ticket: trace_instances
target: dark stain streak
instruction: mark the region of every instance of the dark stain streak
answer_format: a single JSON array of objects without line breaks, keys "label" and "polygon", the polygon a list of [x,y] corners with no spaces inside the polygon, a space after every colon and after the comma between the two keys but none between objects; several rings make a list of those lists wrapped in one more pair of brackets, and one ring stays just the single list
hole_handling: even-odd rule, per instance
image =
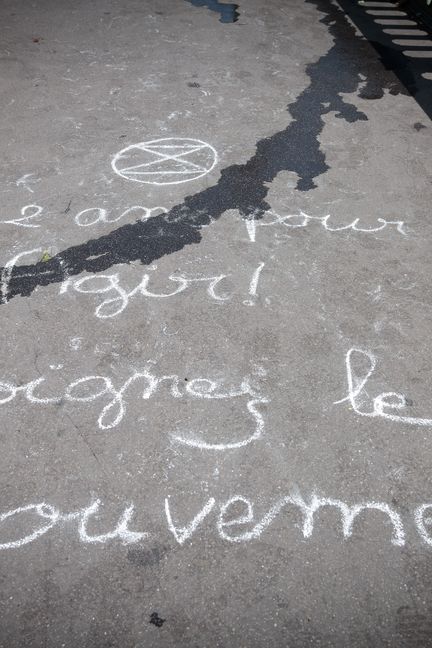
[{"label": "dark stain streak", "polygon": [[297,189],[306,192],[316,187],[314,179],[329,170],[324,153],[320,147],[319,137],[324,125],[323,117],[330,113],[350,123],[367,119],[367,115],[343,97],[360,91],[360,96],[382,98],[385,88],[398,93],[400,89],[393,75],[385,70],[368,45],[347,21],[341,9],[325,0],[305,0],[317,7],[324,15],[320,21],[327,25],[334,40],[333,47],[317,61],[307,66],[306,71],[310,79],[310,84],[287,109],[292,119],[285,129],[259,141],[254,155],[244,164],[230,166],[222,170],[217,184],[185,198],[183,203],[176,205],[166,214],[122,226],[108,234],[62,251],[47,262],[15,267],[7,271],[8,277],[7,300],[17,295],[29,296],[37,287],[64,281],[66,271],[70,277],[85,272],[95,273],[104,271],[114,265],[138,261],[146,265],[166,255],[180,251],[187,245],[198,244],[201,240],[200,229],[218,219],[229,210],[237,210],[243,219],[259,219],[270,206],[266,200],[270,185],[281,171],[294,172],[298,176]]},{"label": "dark stain streak", "polygon": [[66,214],[70,211],[71,203],[72,203],[72,199],[70,199],[68,204],[66,208],[63,213]]},{"label": "dark stain streak", "polygon": [[237,10],[239,6],[238,4],[230,3],[226,3],[220,2],[216,0],[185,0],[188,2],[197,7],[206,7],[212,11],[220,13],[220,17],[219,21],[222,23],[230,23],[237,22],[239,15]]}]

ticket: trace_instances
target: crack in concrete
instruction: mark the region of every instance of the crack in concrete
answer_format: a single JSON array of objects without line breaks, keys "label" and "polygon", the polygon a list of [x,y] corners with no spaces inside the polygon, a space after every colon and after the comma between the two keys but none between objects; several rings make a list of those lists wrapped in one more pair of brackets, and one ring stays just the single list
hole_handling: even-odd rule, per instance
[{"label": "crack in concrete", "polygon": [[375,55],[370,45],[358,36],[340,8],[323,0],[305,0],[325,15],[319,21],[327,25],[334,42],[328,52],[305,68],[311,82],[287,108],[292,120],[285,129],[257,142],[255,154],[245,163],[223,168],[217,184],[185,198],[183,202],[173,207],[170,211],[147,220],[124,225],[106,235],[66,249],[48,261],[6,269],[8,282],[3,282],[3,303],[18,295],[29,296],[37,287],[65,281],[65,270],[70,277],[86,271],[92,273],[103,272],[114,265],[138,261],[147,265],[166,255],[178,252],[186,246],[199,243],[202,237],[199,229],[218,219],[228,210],[237,210],[244,219],[259,219],[270,206],[266,200],[270,184],[281,171],[293,172],[298,175],[297,190],[307,192],[317,187],[314,180],[328,170],[325,153],[321,150],[319,136],[324,126],[324,115],[331,113],[349,123],[367,119],[367,115],[342,96],[359,92],[359,96],[366,99],[380,99],[387,88],[394,95],[404,90],[392,73],[385,69]]}]

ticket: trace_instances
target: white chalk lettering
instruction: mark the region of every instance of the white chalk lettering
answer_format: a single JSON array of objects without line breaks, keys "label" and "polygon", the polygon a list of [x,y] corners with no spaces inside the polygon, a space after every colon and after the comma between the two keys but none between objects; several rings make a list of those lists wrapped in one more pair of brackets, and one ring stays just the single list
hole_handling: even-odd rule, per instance
[{"label": "white chalk lettering", "polygon": [[210,498],[204,506],[187,526],[178,528],[175,525],[172,519],[169,502],[169,498],[165,498],[165,512],[169,529],[174,536],[177,542],[181,545],[185,543],[185,541],[189,539],[201,523],[209,514],[214,507],[216,502],[214,498]]},{"label": "white chalk lettering", "polygon": [[[21,210],[21,217],[0,221],[0,224],[7,224],[25,228],[39,228],[42,226],[34,222],[42,215],[43,208],[37,205],[32,204],[24,206]],[[30,213],[26,213],[30,211]]]},{"label": "white chalk lettering", "polygon": [[[42,252],[42,248],[34,248],[36,249],[26,250],[19,253],[9,260],[6,263],[0,274],[0,303],[6,304],[8,301],[8,292],[10,283],[13,275],[14,279],[30,277],[34,277],[33,274],[15,272],[15,268],[23,257]],[[61,268],[62,277],[66,280],[68,276],[67,264],[58,256],[56,260]],[[46,275],[55,274],[55,270],[51,269],[47,269],[49,270],[37,272],[39,276]]]},{"label": "white chalk lettering", "polygon": [[432,513],[432,504],[423,504],[417,508],[414,513],[414,517],[417,528],[420,536],[426,545],[432,546],[432,537],[429,531],[427,530],[426,525],[431,526],[432,524],[432,517],[425,518],[425,512]]},{"label": "white chalk lettering", "polygon": [[42,252],[42,248],[35,248],[35,249],[24,251],[19,253],[9,260],[6,263],[1,273],[0,278],[0,303],[7,303],[8,299],[8,289],[13,270],[18,261],[24,257],[33,254]]},{"label": "white chalk lettering", "polygon": [[149,535],[148,533],[131,531],[128,527],[134,512],[134,505],[126,507],[116,527],[113,531],[98,535],[90,535],[87,530],[89,518],[97,514],[101,504],[100,500],[96,500],[87,507],[71,513],[63,514],[52,506],[43,502],[39,504],[32,504],[17,508],[0,515],[0,534],[2,523],[9,519],[22,514],[36,514],[49,522],[44,526],[36,528],[33,532],[17,540],[0,543],[0,550],[17,548],[30,543],[46,533],[56,525],[62,523],[77,521],[80,542],[94,544],[104,544],[110,540],[119,539],[124,545],[138,542]]},{"label": "white chalk lettering", "polygon": [[[253,506],[250,501],[238,496],[232,498],[221,507],[218,523],[219,536],[230,542],[240,543],[256,539],[264,532],[287,505],[293,505],[301,510],[303,514],[303,527],[302,532],[304,538],[311,538],[314,528],[314,515],[321,507],[336,507],[341,511],[343,538],[351,538],[354,520],[362,511],[371,510],[377,510],[386,514],[392,523],[393,527],[393,533],[391,539],[392,544],[402,547],[405,543],[405,536],[402,521],[400,515],[391,509],[387,504],[378,502],[366,502],[351,506],[339,500],[319,497],[313,493],[309,505],[301,496],[297,494],[279,499],[264,516],[261,521],[254,525],[252,529],[235,536],[229,534],[224,530],[228,527],[250,523],[254,520]],[[234,506],[241,501],[246,507],[246,513],[240,517],[227,522],[225,519],[230,507]]]},{"label": "white chalk lettering", "polygon": [[335,507],[340,510],[342,521],[342,530],[344,538],[351,537],[353,529],[353,524],[357,516],[364,511],[374,510],[379,511],[387,515],[392,524],[393,532],[391,538],[391,543],[397,546],[404,546],[405,542],[405,535],[402,522],[400,515],[393,510],[385,503],[369,501],[350,506],[340,500],[319,497],[313,493],[309,505],[297,494],[292,499],[293,503],[301,509],[304,515],[303,532],[304,537],[308,538],[312,536],[314,525],[314,515],[321,507]]},{"label": "white chalk lettering", "polygon": [[258,284],[260,277],[261,272],[265,265],[265,262],[261,262],[254,272],[251,279],[249,287],[249,295],[253,298],[244,301],[243,303],[246,305],[253,306],[255,302],[254,297],[256,297],[257,293]]},{"label": "white chalk lettering", "polygon": [[[175,433],[172,436],[174,441],[188,447],[204,450],[222,451],[242,448],[260,439],[263,434],[265,425],[263,416],[255,406],[270,402],[265,398],[248,400],[247,405],[247,409],[254,421],[255,425],[254,431],[246,438],[236,441],[221,443],[213,443],[207,442],[202,439],[202,432],[197,433],[200,435],[186,437],[183,435]],[[239,392],[229,396],[231,398],[245,394],[251,394],[249,383],[243,383],[246,387],[248,391]],[[215,396],[215,398],[220,398],[220,396]],[[206,396],[208,399],[212,396]]]},{"label": "white chalk lettering", "polygon": [[0,543],[0,550],[18,548],[32,542],[50,530],[58,521],[60,514],[55,508],[43,502],[38,504],[33,504],[17,508],[0,515],[0,531],[1,529],[1,524],[6,520],[15,516],[27,513],[35,513],[45,520],[49,520],[49,522],[44,526],[38,528],[28,535],[16,540]]},{"label": "white chalk lettering", "polygon": [[[316,524],[316,514],[328,508],[337,510],[340,516],[340,530],[343,540],[354,539],[354,531],[365,519],[366,513],[384,525],[383,541],[389,541],[394,547],[404,547],[407,541],[402,516],[385,502],[369,500],[351,504],[341,500],[326,497],[313,493],[306,499],[297,492],[280,498],[270,507],[260,521],[254,523],[254,503],[242,495],[236,495],[225,501],[218,503],[215,497],[209,497],[202,506],[183,527],[174,522],[170,497],[164,497],[164,512],[160,514],[165,517],[168,531],[181,547],[191,540],[198,529],[212,512],[216,512],[215,530],[220,540],[234,545],[258,540],[287,505],[302,514],[300,529],[303,540],[311,540]],[[101,501],[96,498],[87,507],[64,514],[46,502],[18,507],[0,515],[0,541],[4,532],[3,525],[8,521],[9,533],[13,533],[13,520],[23,516],[36,516],[42,519],[42,525],[36,518],[35,528],[25,535],[16,539],[0,542],[0,550],[18,549],[35,541],[54,527],[75,529],[79,539],[83,544],[102,545],[117,541],[124,545],[137,544],[154,534],[142,531],[134,531],[129,528],[135,509],[133,503],[125,506],[113,530],[98,534],[91,534],[88,529],[90,523],[99,517]],[[432,537],[427,527],[432,526],[432,518],[428,517],[432,504],[426,503],[415,508],[412,513],[419,538],[424,545],[432,547]]]},{"label": "white chalk lettering", "polygon": [[[375,370],[377,362],[375,356],[369,351],[353,347],[347,352],[345,360],[348,391],[348,395],[332,404],[340,404],[349,401],[353,409],[358,415],[366,417],[380,417],[390,421],[412,425],[427,426],[432,426],[432,419],[407,416],[392,413],[388,410],[399,411],[404,409],[407,405],[406,396],[395,392],[384,392],[380,394],[373,399],[372,410],[368,411],[361,409],[366,397],[365,387]],[[361,375],[356,374],[352,363],[356,360],[368,360],[368,365],[367,370]]]},{"label": "white chalk lettering", "polygon": [[34,193],[34,190],[28,185],[33,184],[38,182],[41,180],[38,178],[32,178],[36,174],[32,173],[27,173],[29,174],[25,174],[21,177],[15,181],[16,186],[19,187],[23,186],[22,187],[31,193]]},{"label": "white chalk lettering", "polygon": [[[119,425],[127,413],[126,392],[137,383],[141,388],[140,398],[147,402],[161,387],[166,386],[172,398],[190,398],[194,400],[213,400],[218,401],[245,398],[240,404],[242,409],[253,422],[253,431],[244,438],[222,443],[205,441],[202,432],[193,432],[189,430],[185,433],[170,432],[170,437],[174,443],[197,449],[222,451],[241,448],[259,439],[264,433],[264,419],[257,407],[269,402],[254,385],[253,376],[245,377],[237,388],[224,389],[224,383],[204,377],[191,378],[186,384],[177,374],[158,375],[146,367],[143,371],[136,371],[117,388],[110,376],[96,375],[84,376],[70,382],[62,394],[48,395],[41,394],[41,387],[46,381],[46,377],[42,376],[21,385],[4,381],[0,381],[0,406],[12,402],[19,394],[23,394],[27,401],[35,405],[59,404],[64,400],[81,404],[92,403],[104,398],[108,400],[100,412],[97,423],[100,430],[112,429]],[[264,370],[259,367],[259,374],[262,378]],[[54,369],[61,371],[63,367],[58,368],[53,364]]]},{"label": "white chalk lettering", "polygon": [[310,216],[302,211],[298,214],[281,215],[273,210],[268,210],[262,218],[256,219],[252,217],[245,218],[245,224],[248,235],[251,242],[256,242],[257,229],[263,227],[268,227],[281,226],[290,229],[306,228],[312,223],[316,222],[320,224],[324,230],[334,233],[349,230],[366,234],[379,232],[390,226],[394,226],[399,234],[406,236],[405,225],[404,221],[396,220],[388,220],[381,218],[377,218],[378,226],[370,228],[363,228],[359,226],[360,218],[356,218],[349,224],[337,227],[330,227],[329,222],[331,215],[321,216]]},{"label": "white chalk lettering", "polygon": [[134,512],[134,506],[130,505],[124,511],[116,527],[113,531],[98,535],[89,535],[87,531],[87,526],[89,518],[98,513],[101,501],[97,500],[79,514],[80,521],[79,526],[79,536],[81,541],[87,543],[105,543],[109,540],[119,538],[123,544],[130,544],[135,543],[144,538],[148,537],[149,533],[131,531],[128,527]]},{"label": "white chalk lettering", "polygon": [[85,209],[77,213],[74,218],[74,222],[81,227],[90,227],[102,223],[114,223],[118,222],[126,217],[131,217],[131,220],[136,221],[138,220],[144,222],[154,216],[169,213],[167,208],[160,206],[149,208],[144,206],[136,205],[137,206],[132,206],[123,211],[119,216],[113,218],[108,216],[108,210],[104,208],[92,207]]},{"label": "white chalk lettering", "polygon": [[116,317],[124,312],[133,298],[140,297],[155,299],[164,299],[171,298],[182,293],[192,286],[205,284],[208,297],[214,301],[221,302],[230,299],[230,295],[219,292],[219,285],[222,280],[229,276],[224,274],[213,276],[203,276],[169,275],[168,280],[175,285],[175,289],[168,292],[155,292],[149,289],[150,274],[144,273],[141,282],[135,288],[129,291],[121,286],[119,273],[110,274],[94,274],[75,280],[69,278],[60,286],[60,294],[65,294],[70,288],[79,293],[98,295],[108,295],[95,309],[95,315],[100,319],[104,319]]}]

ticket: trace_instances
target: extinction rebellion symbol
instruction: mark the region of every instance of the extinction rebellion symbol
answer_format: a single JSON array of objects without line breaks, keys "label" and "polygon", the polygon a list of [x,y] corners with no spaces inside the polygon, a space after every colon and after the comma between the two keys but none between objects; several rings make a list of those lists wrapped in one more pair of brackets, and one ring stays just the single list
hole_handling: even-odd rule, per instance
[{"label": "extinction rebellion symbol", "polygon": [[201,140],[188,138],[163,138],[139,143],[128,146],[115,155],[112,161],[112,167],[115,172],[125,179],[147,184],[162,185],[178,184],[198,179],[211,171],[217,163],[218,159],[216,150],[209,144]]}]

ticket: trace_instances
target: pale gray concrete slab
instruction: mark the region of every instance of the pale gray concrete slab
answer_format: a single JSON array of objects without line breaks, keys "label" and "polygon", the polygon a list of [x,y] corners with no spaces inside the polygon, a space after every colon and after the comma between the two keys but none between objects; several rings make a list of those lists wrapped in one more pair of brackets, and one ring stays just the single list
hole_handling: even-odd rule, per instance
[{"label": "pale gray concrete slab", "polygon": [[[2,352],[0,362],[1,471],[0,542],[1,606],[0,647],[122,648],[188,646],[203,648],[432,646],[432,536],[426,505],[432,504],[431,305],[431,238],[430,195],[432,132],[429,117],[337,5],[318,0],[248,0],[239,5],[237,22],[223,24],[218,13],[182,0],[63,2],[18,0],[1,4],[2,168],[0,230]],[[145,141],[146,145],[118,156],[125,148]]]}]

